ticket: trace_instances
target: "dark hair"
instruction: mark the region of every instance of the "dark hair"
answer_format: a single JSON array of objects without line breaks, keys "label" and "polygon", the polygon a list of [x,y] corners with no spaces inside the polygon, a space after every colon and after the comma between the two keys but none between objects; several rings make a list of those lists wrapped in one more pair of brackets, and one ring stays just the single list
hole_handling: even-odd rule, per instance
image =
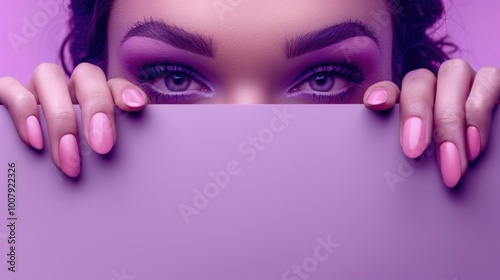
[{"label": "dark hair", "polygon": [[[440,64],[449,58],[449,53],[456,50],[455,45],[447,42],[445,37],[438,39],[432,38],[431,34],[435,26],[443,16],[444,10],[442,0],[388,0],[393,23],[394,35],[392,64],[393,70],[393,79],[398,85],[407,73],[415,69],[426,68],[436,73]],[[64,68],[69,75],[71,71],[67,62],[71,61],[73,67],[83,62],[92,63],[107,71],[107,24],[113,0],[72,0],[70,6],[71,13],[70,24],[71,31],[64,41],[60,54]],[[65,58],[65,51],[67,47],[71,55],[70,59]],[[449,47],[449,51],[444,50]]]}]

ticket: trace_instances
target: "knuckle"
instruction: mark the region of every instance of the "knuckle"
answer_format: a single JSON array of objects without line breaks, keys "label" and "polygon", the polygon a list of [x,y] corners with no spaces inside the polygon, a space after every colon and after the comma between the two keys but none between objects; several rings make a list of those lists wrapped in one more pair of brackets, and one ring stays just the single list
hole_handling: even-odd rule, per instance
[{"label": "knuckle", "polygon": [[443,61],[442,67],[446,68],[447,67],[460,68],[465,67],[469,67],[469,64],[464,60],[459,58],[455,58],[453,59],[448,60],[444,62]]},{"label": "knuckle", "polygon": [[130,83],[126,80],[122,78],[112,78],[107,81],[109,87],[120,87],[125,84],[126,84]]},{"label": "knuckle", "polygon": [[64,72],[60,66],[56,64],[50,63],[41,63],[35,68],[33,76],[36,78],[39,77],[46,75],[64,75]]},{"label": "knuckle", "polygon": [[73,111],[67,110],[59,110],[61,111],[52,112],[51,116],[50,114],[51,119],[55,121],[66,122],[71,121],[75,119],[75,114]]},{"label": "knuckle", "polygon": [[445,113],[436,114],[435,117],[435,125],[437,128],[448,127],[456,127],[462,124],[464,120],[464,116],[465,117],[463,113],[449,112],[443,112]]},{"label": "knuckle", "polygon": [[482,67],[478,72],[474,80],[474,89],[472,93],[467,100],[466,105],[467,110],[482,110],[486,112],[486,110],[492,110],[495,105],[492,101],[492,96],[497,96],[500,89],[500,69],[493,67]]},{"label": "knuckle", "polygon": [[11,98],[12,98],[11,102],[13,106],[21,108],[26,108],[26,106],[32,104],[36,104],[36,100],[35,100],[34,96],[22,93],[14,93]]},{"label": "knuckle", "polygon": [[0,88],[4,89],[8,91],[17,81],[15,78],[8,76],[4,76],[6,77],[0,77]]},{"label": "knuckle", "polygon": [[114,107],[114,102],[108,89],[104,88],[94,87],[93,88],[89,88],[82,91],[76,91],[77,97],[81,105],[93,111],[100,111],[102,110],[107,112],[111,112]]},{"label": "knuckle", "polygon": [[5,98],[11,107],[17,108],[21,112],[26,110],[26,106],[32,105],[36,105],[36,100],[34,96],[29,92],[23,88],[19,82],[15,78],[9,77],[2,77],[0,80],[0,85],[1,91],[5,93]]},{"label": "knuckle", "polygon": [[443,114],[435,115],[434,121],[433,138],[437,141],[444,141],[451,137],[456,131],[459,131],[460,126],[464,126],[464,118],[459,116],[456,114],[448,113]]},{"label": "knuckle", "polygon": [[116,78],[112,78],[107,81],[107,85],[112,95],[121,94],[124,88],[123,84],[120,79]]},{"label": "knuckle", "polygon": [[476,76],[477,78],[482,79],[483,79],[483,83],[484,82],[495,85],[500,85],[500,69],[495,67],[487,66],[489,67],[484,67],[479,70]]},{"label": "knuckle", "polygon": [[[106,81],[105,75],[101,68],[97,66],[87,63],[80,63],[74,70],[71,76],[70,80],[70,84],[75,90],[75,92],[78,98],[98,103],[107,102],[110,97],[108,85]],[[89,78],[92,82],[89,83],[85,81],[89,80]]]},{"label": "knuckle", "polygon": [[405,76],[403,82],[410,82],[424,80],[430,81],[434,81],[436,80],[436,76],[430,70],[426,69],[418,69],[410,72]]},{"label": "knuckle", "polygon": [[446,61],[441,64],[439,71],[440,73],[445,72],[460,70],[468,70],[470,69],[470,65],[464,60],[459,58],[454,58],[456,59],[451,59]]},{"label": "knuckle", "polygon": [[478,98],[471,97],[467,100],[466,105],[466,111],[470,113],[473,113],[481,111],[484,109],[484,102]]},{"label": "knuckle", "polygon": [[94,77],[98,75],[100,75],[104,76],[104,73],[101,68],[92,64],[88,63],[79,63],[81,64],[77,65],[72,74],[72,78],[77,80],[84,79],[89,76],[89,75]]},{"label": "knuckle", "polygon": [[[421,105],[427,104],[421,96],[417,94],[412,94],[412,92],[405,92],[404,95],[405,95],[404,98],[401,98],[401,104],[402,106],[406,106],[411,109],[411,108],[416,109],[416,108],[420,108],[420,104]],[[429,104],[429,106],[434,106],[431,104]]]},{"label": "knuckle", "polygon": [[77,96],[78,94],[79,98],[83,97],[88,101],[95,103],[102,104],[106,104],[111,103],[112,100],[109,97],[110,94],[103,88],[91,88],[87,89],[83,92],[78,92],[77,90]]}]

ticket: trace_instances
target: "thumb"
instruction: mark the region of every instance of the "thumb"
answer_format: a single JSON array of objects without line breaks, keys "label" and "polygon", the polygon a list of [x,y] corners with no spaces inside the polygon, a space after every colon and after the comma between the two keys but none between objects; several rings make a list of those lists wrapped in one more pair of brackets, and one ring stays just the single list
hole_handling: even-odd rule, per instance
[{"label": "thumb", "polygon": [[113,78],[108,81],[108,84],[113,97],[115,103],[117,107],[125,111],[134,112],[143,110],[146,106],[148,102],[147,96],[140,87],[137,86],[125,79],[119,78]]},{"label": "thumb", "polygon": [[388,81],[383,81],[375,84],[368,88],[365,93],[363,100],[366,107],[369,109],[376,111],[381,111],[390,109],[398,102],[400,94],[400,90],[397,85],[392,82]]}]

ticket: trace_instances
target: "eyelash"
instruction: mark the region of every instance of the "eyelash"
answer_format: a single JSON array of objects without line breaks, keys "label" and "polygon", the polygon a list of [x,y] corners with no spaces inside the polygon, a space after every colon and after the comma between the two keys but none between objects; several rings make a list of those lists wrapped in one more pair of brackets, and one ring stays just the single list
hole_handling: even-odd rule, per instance
[{"label": "eyelash", "polygon": [[320,103],[341,103],[347,100],[360,86],[365,80],[366,76],[363,70],[359,67],[355,65],[344,63],[337,63],[335,64],[328,64],[319,66],[315,66],[306,71],[293,81],[293,86],[287,91],[290,92],[304,84],[309,82],[312,78],[319,74],[324,73],[332,74],[335,77],[344,79],[352,84],[348,89],[338,93],[325,95],[326,94],[319,94],[315,92],[304,92],[297,94],[302,96],[307,94],[307,98]]},{"label": "eyelash", "polygon": [[158,92],[148,84],[159,78],[165,78],[167,74],[172,72],[185,74],[197,82],[203,85],[209,89],[208,82],[206,82],[204,78],[196,72],[192,70],[190,66],[186,65],[167,63],[158,63],[160,64],[148,65],[141,68],[136,74],[139,85],[149,96],[153,98],[154,103],[163,103],[167,104],[174,103],[193,103],[205,97],[205,94],[198,92],[181,92],[174,94],[165,94]]},{"label": "eyelash", "polygon": [[[341,103],[345,101],[358,89],[360,84],[363,83],[366,77],[362,69],[355,65],[344,63],[339,63],[335,64],[330,64],[312,67],[308,70],[304,72],[293,82],[293,86],[288,91],[288,95],[294,89],[308,82],[316,75],[323,73],[331,74],[335,77],[344,79],[351,84],[349,88],[339,93],[331,94],[319,94],[315,92],[301,92],[299,95],[318,103]],[[149,83],[159,78],[165,77],[169,72],[179,72],[187,75],[195,81],[209,88],[208,83],[203,77],[196,72],[192,70],[190,66],[186,65],[166,63],[159,63],[161,64],[147,65],[140,69],[136,74],[139,85],[154,101],[154,103],[191,103],[201,99],[204,95],[200,92],[188,92],[173,94],[163,94],[153,89]],[[291,97],[295,96],[292,92]]]}]

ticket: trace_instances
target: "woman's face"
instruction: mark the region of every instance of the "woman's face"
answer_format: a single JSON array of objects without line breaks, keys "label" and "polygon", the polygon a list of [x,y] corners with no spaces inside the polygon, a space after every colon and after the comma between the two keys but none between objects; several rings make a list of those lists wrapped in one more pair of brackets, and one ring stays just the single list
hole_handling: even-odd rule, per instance
[{"label": "woman's face", "polygon": [[208,1],[192,0],[150,0],[146,1],[124,0],[114,0],[108,27],[108,73],[111,78],[121,77],[136,82],[147,93],[151,103],[362,103],[364,91],[371,85],[382,80],[391,80],[392,35],[389,8],[386,0],[212,0]]}]

